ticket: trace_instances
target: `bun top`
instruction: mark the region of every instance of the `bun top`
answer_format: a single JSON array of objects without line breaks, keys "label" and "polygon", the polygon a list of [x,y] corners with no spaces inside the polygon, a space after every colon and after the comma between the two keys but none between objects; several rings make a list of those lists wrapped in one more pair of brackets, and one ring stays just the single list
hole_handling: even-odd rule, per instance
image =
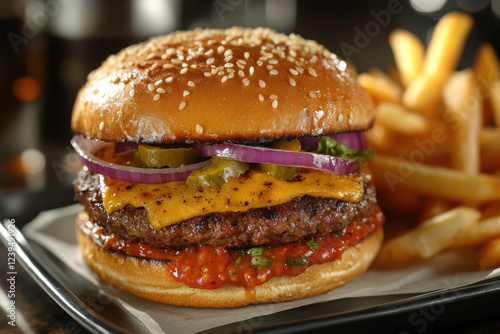
[{"label": "bun top", "polygon": [[95,139],[117,142],[154,143],[212,141],[261,141],[310,135],[330,134],[364,130],[370,126],[373,119],[374,105],[367,93],[357,84],[355,72],[347,63],[317,43],[294,34],[287,36],[267,28],[247,29],[237,27],[225,30],[207,30],[181,31],[153,38],[143,43],[131,46],[110,57],[97,69],[89,74],[87,82],[79,92],[73,111],[71,125],[73,131]]}]

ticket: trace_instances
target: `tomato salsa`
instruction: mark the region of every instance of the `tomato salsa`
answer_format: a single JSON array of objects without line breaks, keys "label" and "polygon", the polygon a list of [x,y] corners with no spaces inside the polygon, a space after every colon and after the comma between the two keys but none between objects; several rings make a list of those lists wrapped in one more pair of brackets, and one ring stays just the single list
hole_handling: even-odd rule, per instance
[{"label": "tomato salsa", "polygon": [[104,247],[131,256],[148,258],[163,261],[167,273],[180,282],[194,288],[215,289],[229,283],[248,288],[265,283],[275,276],[297,276],[314,264],[321,264],[339,259],[348,247],[353,246],[376,230],[384,221],[384,215],[377,205],[369,216],[359,221],[353,221],[342,233],[285,245],[258,247],[247,249],[229,249],[221,247],[207,246],[194,246],[179,250],[158,249],[139,242],[130,242],[116,235],[108,233],[103,229],[89,221],[81,227],[83,231]]}]

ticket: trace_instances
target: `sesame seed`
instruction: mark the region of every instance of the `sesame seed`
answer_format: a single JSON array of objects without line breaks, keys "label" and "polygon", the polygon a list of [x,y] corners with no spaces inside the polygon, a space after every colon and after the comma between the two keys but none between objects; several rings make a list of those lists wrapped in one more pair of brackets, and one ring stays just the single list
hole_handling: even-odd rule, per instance
[{"label": "sesame seed", "polygon": [[206,61],[207,66],[208,65],[212,64],[215,60],[215,59],[214,57],[210,57],[212,58],[208,58]]},{"label": "sesame seed", "polygon": [[179,106],[179,110],[181,110],[185,108],[186,106],[186,102],[184,101],[182,102],[181,102]]},{"label": "sesame seed", "polygon": [[120,109],[117,113],[117,116],[120,117],[124,114],[123,113]]},{"label": "sesame seed", "polygon": [[259,79],[259,85],[261,88],[265,88],[266,86],[265,82],[263,80]]},{"label": "sesame seed", "polygon": [[230,72],[228,76],[228,79],[230,79],[234,77],[234,72]]},{"label": "sesame seed", "polygon": [[246,67],[244,65],[238,62],[236,64],[240,69],[244,69]]},{"label": "sesame seed", "polygon": [[237,62],[243,65],[246,65],[248,63],[246,61],[242,59],[238,59],[238,61]]},{"label": "sesame seed", "polygon": [[130,97],[133,98],[135,94],[135,89],[131,89],[129,92]]},{"label": "sesame seed", "polygon": [[268,65],[265,67],[269,70],[272,70],[273,69],[273,65]]},{"label": "sesame seed", "polygon": [[290,85],[295,86],[296,86],[296,81],[294,79],[290,78],[289,81]]},{"label": "sesame seed", "polygon": [[262,66],[263,64],[264,63],[260,60],[259,60],[256,62],[258,66]]},{"label": "sesame seed", "polygon": [[249,79],[248,78],[244,78],[243,80],[242,78],[242,82],[244,86],[248,86],[250,83]]},{"label": "sesame seed", "polygon": [[173,81],[173,77],[169,77],[164,80],[166,82],[164,83],[169,83]]},{"label": "sesame seed", "polygon": [[206,77],[210,77],[212,74],[209,72],[204,72],[204,76]]},{"label": "sesame seed", "polygon": [[271,75],[277,75],[278,73],[278,71],[276,70],[272,70],[268,73]]},{"label": "sesame seed", "polygon": [[311,76],[316,77],[318,76],[316,72],[313,68],[308,68],[308,71]]},{"label": "sesame seed", "polygon": [[267,62],[270,64],[278,64],[278,60],[276,59],[271,59]]},{"label": "sesame seed", "polygon": [[224,56],[227,57],[233,55],[233,51],[231,49],[227,49],[224,53]]},{"label": "sesame seed", "polygon": [[239,69],[238,74],[240,77],[245,77],[245,73],[241,70],[240,71]]},{"label": "sesame seed", "polygon": [[160,94],[156,94],[153,99],[155,101],[159,100],[160,98]]},{"label": "sesame seed", "polygon": [[219,71],[218,74],[220,76],[224,75],[226,73],[223,71]]},{"label": "sesame seed", "polygon": [[273,94],[272,96],[271,94],[269,98],[273,100],[276,100],[278,98],[277,95]]},{"label": "sesame seed", "polygon": [[342,121],[344,116],[342,115],[344,114],[339,114],[338,117],[338,121],[341,122]]},{"label": "sesame seed", "polygon": [[155,91],[158,91],[156,92],[162,94],[166,92],[165,89],[161,88],[159,88]]},{"label": "sesame seed", "polygon": [[196,132],[200,134],[202,134],[204,129],[203,128],[201,125],[197,124],[196,125]]},{"label": "sesame seed", "polygon": [[254,68],[252,65],[249,69],[249,74],[252,75],[254,74]]},{"label": "sesame seed", "polygon": [[245,59],[248,59],[250,56],[249,52],[245,51],[247,52],[244,52],[244,55]]},{"label": "sesame seed", "polygon": [[217,48],[217,51],[220,55],[223,51],[224,52],[225,49],[223,45],[221,45]]},{"label": "sesame seed", "polygon": [[297,65],[296,69],[301,75],[304,71],[304,69],[302,67],[298,66]]},{"label": "sesame seed", "polygon": [[278,101],[276,100],[275,99],[272,103],[272,108],[276,109],[278,105]]},{"label": "sesame seed", "polygon": [[289,71],[292,75],[298,75],[299,73],[297,70],[290,68]]},{"label": "sesame seed", "polygon": [[187,90],[184,90],[183,93],[183,97],[185,97],[189,95],[191,93]]},{"label": "sesame seed", "polygon": [[100,122],[99,126],[99,130],[103,130],[104,126],[104,122]]},{"label": "sesame seed", "polygon": [[310,97],[312,98],[316,98],[317,96],[318,95],[314,92],[312,90],[309,94]]},{"label": "sesame seed", "polygon": [[258,96],[260,101],[264,101],[264,96],[262,94],[258,94],[260,95]]},{"label": "sesame seed", "polygon": [[172,64],[176,64],[177,65],[181,63],[182,62],[178,59],[175,58],[171,59]]},{"label": "sesame seed", "polygon": [[235,65],[232,63],[227,63],[223,65],[225,66],[223,67],[227,68],[231,68]]},{"label": "sesame seed", "polygon": [[187,85],[188,83],[188,86],[192,87],[195,87],[195,83],[192,81],[188,81]]},{"label": "sesame seed", "polygon": [[292,49],[291,50],[290,48],[289,53],[292,57],[296,57],[297,55],[296,51]]},{"label": "sesame seed", "polygon": [[184,74],[187,73],[188,69],[189,68],[183,68],[180,72],[180,74]]},{"label": "sesame seed", "polygon": [[213,55],[214,51],[214,49],[211,49],[206,52],[205,53],[206,56],[210,56],[209,57]]},{"label": "sesame seed", "polygon": [[182,68],[184,68],[188,67],[188,64],[186,63],[182,63]]},{"label": "sesame seed", "polygon": [[152,91],[155,89],[155,85],[153,84],[148,84],[148,88],[151,92]]},{"label": "sesame seed", "polygon": [[164,80],[159,79],[161,80],[156,81],[155,84],[156,86],[160,85],[163,81]]},{"label": "sesame seed", "polygon": [[226,82],[228,78],[228,76],[226,75],[222,77],[221,82],[222,83]]}]

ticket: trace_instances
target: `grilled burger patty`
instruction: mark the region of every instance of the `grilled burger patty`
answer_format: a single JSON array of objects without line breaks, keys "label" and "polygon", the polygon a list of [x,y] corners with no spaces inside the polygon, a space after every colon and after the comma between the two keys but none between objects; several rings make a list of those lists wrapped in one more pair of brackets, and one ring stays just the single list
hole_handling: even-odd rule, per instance
[{"label": "grilled burger patty", "polygon": [[371,212],[376,203],[375,188],[373,183],[365,183],[363,198],[357,203],[334,199],[305,196],[296,198],[286,203],[266,208],[253,209],[243,212],[211,213],[203,216],[198,216],[157,230],[151,226],[144,208],[138,208],[128,205],[111,213],[107,213],[103,206],[99,183],[99,176],[87,170],[80,172],[74,185],[76,197],[94,221],[109,232],[116,234],[129,241],[145,243],[151,246],[161,248],[178,248],[195,245],[208,245],[231,248],[238,248],[291,243],[314,237],[320,237],[341,231],[352,221],[361,219]]}]

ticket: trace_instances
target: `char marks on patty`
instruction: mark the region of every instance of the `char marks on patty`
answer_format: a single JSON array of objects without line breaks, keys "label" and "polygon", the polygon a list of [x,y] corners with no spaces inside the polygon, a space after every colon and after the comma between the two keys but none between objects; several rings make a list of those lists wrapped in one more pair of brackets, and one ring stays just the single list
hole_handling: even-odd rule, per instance
[{"label": "char marks on patty", "polygon": [[104,210],[98,175],[87,170],[80,172],[74,185],[76,197],[89,215],[99,226],[129,241],[146,243],[151,246],[161,248],[179,248],[196,245],[208,245],[233,248],[242,248],[256,246],[284,244],[324,236],[341,231],[352,221],[364,218],[372,211],[376,203],[375,188],[372,183],[365,183],[363,198],[358,203],[326,198],[319,198],[308,196],[298,197],[289,202],[271,207],[254,209],[243,212],[211,213],[203,216],[198,216],[157,230],[151,226],[144,208],[137,208],[130,205],[110,213]]}]

